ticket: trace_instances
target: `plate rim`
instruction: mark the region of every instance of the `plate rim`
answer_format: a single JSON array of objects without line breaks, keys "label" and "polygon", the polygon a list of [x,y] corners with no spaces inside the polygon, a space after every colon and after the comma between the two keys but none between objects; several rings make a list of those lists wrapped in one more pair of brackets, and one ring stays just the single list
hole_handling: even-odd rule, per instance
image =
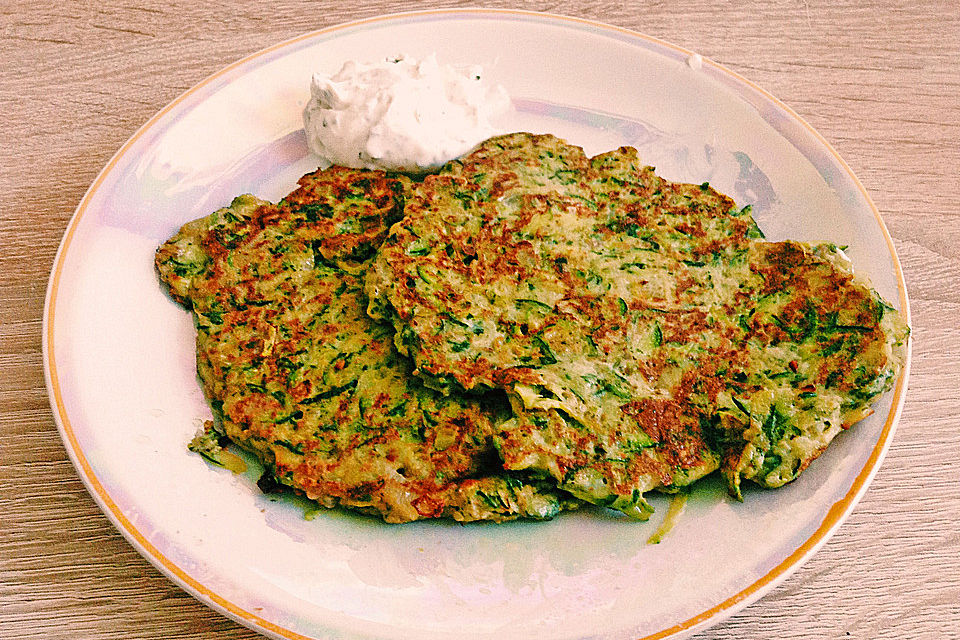
[{"label": "plate rim", "polygon": [[[721,81],[749,89],[784,113],[814,139],[841,169],[869,207],[886,243],[896,278],[901,312],[909,326],[911,322],[910,307],[902,267],[892,238],[879,211],[863,185],[846,162],[825,138],[790,107],[753,82],[724,66],[685,48],[631,29],[576,16],[526,10],[489,8],[442,8],[389,13],[337,24],[300,34],[249,54],[212,73],[179,95],[144,123],[113,155],[88,188],[68,222],[53,261],[44,302],[41,336],[45,383],[52,413],[68,456],[90,495],[107,518],[132,547],[166,577],[213,610],[253,630],[281,639],[309,640],[313,638],[268,620],[235,604],[205,585],[169,559],[125,516],[103,485],[85,455],[72,426],[63,401],[54,353],[54,319],[60,282],[67,254],[81,220],[96,192],[131,147],[168,114],[193,95],[240,68],[258,59],[304,41],[338,32],[397,21],[447,16],[470,18],[506,18],[543,22],[558,26],[592,31],[598,35],[643,42],[674,51],[680,57],[698,56],[697,60],[714,71]],[[890,447],[902,411],[909,378],[913,338],[911,334],[905,346],[904,366],[891,393],[891,406],[875,445],[846,493],[827,510],[818,526],[793,552],[751,584],[700,613],[667,628],[645,636],[639,640],[661,640],[671,637],[683,637],[723,621],[768,593],[800,567],[823,546],[852,512],[877,473]]]}]

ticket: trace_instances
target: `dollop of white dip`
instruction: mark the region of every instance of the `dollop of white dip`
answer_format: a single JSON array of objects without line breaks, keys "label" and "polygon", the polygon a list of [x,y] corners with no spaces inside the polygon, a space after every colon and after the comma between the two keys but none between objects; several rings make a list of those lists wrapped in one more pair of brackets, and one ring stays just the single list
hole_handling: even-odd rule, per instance
[{"label": "dollop of white dip", "polygon": [[314,73],[311,84],[311,98],[302,113],[309,149],[334,164],[358,168],[370,168],[418,173],[434,169],[468,151],[480,142],[498,133],[490,121],[509,109],[510,99],[502,86],[486,83],[480,66],[461,68],[439,64],[434,54],[420,61],[403,56],[376,63],[347,62],[333,77]]}]

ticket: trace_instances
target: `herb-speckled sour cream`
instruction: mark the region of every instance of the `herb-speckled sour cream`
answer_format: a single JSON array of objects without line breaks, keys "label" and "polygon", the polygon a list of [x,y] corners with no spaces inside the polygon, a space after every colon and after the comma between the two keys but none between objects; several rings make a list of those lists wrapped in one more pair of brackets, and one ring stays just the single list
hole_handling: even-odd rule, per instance
[{"label": "herb-speckled sour cream", "polygon": [[439,64],[434,54],[420,61],[403,56],[374,63],[347,62],[335,75],[313,74],[311,85],[311,97],[303,112],[306,135],[310,150],[335,164],[352,167],[411,172],[429,171],[468,151],[477,144],[498,132],[490,122],[509,108],[510,100],[503,87],[486,83],[480,66],[461,68]]}]

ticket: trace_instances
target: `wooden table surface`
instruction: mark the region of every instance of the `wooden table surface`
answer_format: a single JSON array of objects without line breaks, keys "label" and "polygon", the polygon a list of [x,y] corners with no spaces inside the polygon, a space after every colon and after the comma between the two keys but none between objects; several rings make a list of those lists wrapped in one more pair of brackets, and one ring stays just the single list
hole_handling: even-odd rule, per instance
[{"label": "wooden table surface", "polygon": [[[757,3],[710,0],[614,2],[571,0],[487,4],[573,15],[637,30],[701,53],[759,84],[797,111],[835,146],[871,194],[893,237],[905,273],[913,314],[913,369],[899,430],[876,479],[848,520],[814,558],[763,599],[697,638],[960,638],[960,118],[960,5],[956,2],[778,0]],[[46,398],[41,355],[41,316],[48,275],[64,229],[88,186],[115,151],[150,117],[185,90],[236,59],[298,34],[354,19],[424,7],[414,2],[202,2],[135,0],[54,3],[29,0],[0,2],[1,192],[9,194],[0,216],[0,638],[251,638],[257,635],[206,608],[165,578],[127,544],[89,497],[65,453]]]}]

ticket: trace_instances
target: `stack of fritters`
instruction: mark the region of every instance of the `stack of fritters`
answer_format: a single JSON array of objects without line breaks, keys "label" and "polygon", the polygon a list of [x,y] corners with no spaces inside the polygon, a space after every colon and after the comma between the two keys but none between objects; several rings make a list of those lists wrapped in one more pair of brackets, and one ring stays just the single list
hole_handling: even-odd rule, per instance
[{"label": "stack of fritters", "polygon": [[720,468],[737,498],[743,478],[774,488],[794,479],[841,430],[869,413],[869,406],[898,374],[908,330],[897,312],[855,277],[836,247],[766,242],[749,212],[708,186],[670,183],[658,177],[628,147],[592,158],[555,137],[514,134],[493,139],[420,182],[378,172],[334,168],[302,178],[300,188],[275,206],[244,195],[227,208],[186,226],[157,252],[157,267],[175,297],[196,311],[199,374],[226,436],[261,456],[278,481],[322,502],[381,513],[389,522],[448,515],[462,520],[549,517],[583,499],[643,519],[652,512],[643,495],[650,490],[675,491]]},{"label": "stack of fritters", "polygon": [[173,298],[193,309],[197,331],[198,373],[217,420],[217,427],[227,438],[262,458],[273,481],[299,491],[326,506],[340,505],[382,515],[389,523],[444,516],[466,521],[482,519],[503,520],[519,517],[548,518],[577,502],[544,480],[502,470],[490,438],[510,411],[502,395],[448,396],[423,386],[394,348],[392,327],[372,320],[364,313],[362,286],[366,266],[391,224],[401,217],[409,179],[340,167],[302,177],[300,188],[275,206],[247,195],[236,198],[230,206],[189,224],[157,251],[156,265]]},{"label": "stack of fritters", "polygon": [[576,497],[642,518],[651,512],[642,495],[650,489],[677,490],[720,467],[736,497],[743,477],[773,488],[794,479],[841,429],[862,418],[899,371],[907,330],[898,313],[852,275],[836,247],[766,242],[750,214],[708,186],[670,183],[639,163],[634,149],[624,148],[592,158],[555,137],[514,134],[490,140],[418,186],[376,258],[366,281],[371,315],[395,323],[398,348],[415,361],[415,373],[437,390],[506,389],[514,416],[501,425],[494,439],[506,469],[540,471]]}]

